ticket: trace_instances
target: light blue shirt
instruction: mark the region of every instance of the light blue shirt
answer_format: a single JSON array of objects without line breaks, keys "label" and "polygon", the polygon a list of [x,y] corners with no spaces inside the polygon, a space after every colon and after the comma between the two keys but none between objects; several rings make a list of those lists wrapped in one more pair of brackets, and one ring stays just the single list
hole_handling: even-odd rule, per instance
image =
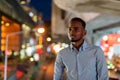
[{"label": "light blue shirt", "polygon": [[100,47],[89,44],[84,41],[83,45],[80,47],[79,51],[75,48],[72,46],[72,44],[68,47],[60,51],[56,58],[55,66],[54,71],[54,80],[62,80],[62,76],[64,71],[64,68],[66,68],[66,76],[67,80],[109,80],[108,73],[107,65],[106,62],[103,52]]}]

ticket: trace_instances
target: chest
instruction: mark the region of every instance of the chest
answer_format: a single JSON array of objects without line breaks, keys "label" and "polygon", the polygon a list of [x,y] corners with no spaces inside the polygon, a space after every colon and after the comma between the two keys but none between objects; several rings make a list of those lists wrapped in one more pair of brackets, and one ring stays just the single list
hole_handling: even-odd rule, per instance
[{"label": "chest", "polygon": [[86,68],[92,68],[96,66],[96,51],[95,50],[91,50],[89,51],[88,49],[87,51],[79,52],[77,53],[79,54],[74,53],[69,51],[69,53],[65,53],[63,57],[62,58],[64,64],[67,69],[71,69],[78,68],[81,70],[85,69]]}]

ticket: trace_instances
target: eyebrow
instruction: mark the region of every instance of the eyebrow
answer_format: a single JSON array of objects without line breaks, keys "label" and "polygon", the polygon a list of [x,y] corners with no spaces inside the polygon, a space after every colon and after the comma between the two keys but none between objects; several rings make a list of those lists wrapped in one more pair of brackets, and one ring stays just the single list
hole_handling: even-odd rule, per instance
[{"label": "eyebrow", "polygon": [[76,26],[74,27],[67,27],[70,28],[82,28],[77,26]]},{"label": "eyebrow", "polygon": [[77,28],[75,27],[79,28],[81,27],[76,26],[74,27],[67,27],[70,28]]}]

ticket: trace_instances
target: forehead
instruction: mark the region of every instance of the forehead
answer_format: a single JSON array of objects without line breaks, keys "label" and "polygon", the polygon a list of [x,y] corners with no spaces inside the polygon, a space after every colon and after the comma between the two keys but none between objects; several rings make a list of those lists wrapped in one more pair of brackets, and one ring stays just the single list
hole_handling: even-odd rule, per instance
[{"label": "forehead", "polygon": [[72,21],[71,23],[70,21],[69,27],[82,27],[82,23],[78,21]]}]

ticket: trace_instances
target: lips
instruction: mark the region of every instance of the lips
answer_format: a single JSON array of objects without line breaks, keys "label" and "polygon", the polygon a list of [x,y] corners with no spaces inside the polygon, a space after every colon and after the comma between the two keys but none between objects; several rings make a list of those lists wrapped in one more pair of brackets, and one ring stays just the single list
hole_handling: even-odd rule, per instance
[{"label": "lips", "polygon": [[76,36],[74,35],[70,35],[71,38],[74,38]]},{"label": "lips", "polygon": [[71,36],[71,40],[74,40],[75,38],[75,36]]}]

